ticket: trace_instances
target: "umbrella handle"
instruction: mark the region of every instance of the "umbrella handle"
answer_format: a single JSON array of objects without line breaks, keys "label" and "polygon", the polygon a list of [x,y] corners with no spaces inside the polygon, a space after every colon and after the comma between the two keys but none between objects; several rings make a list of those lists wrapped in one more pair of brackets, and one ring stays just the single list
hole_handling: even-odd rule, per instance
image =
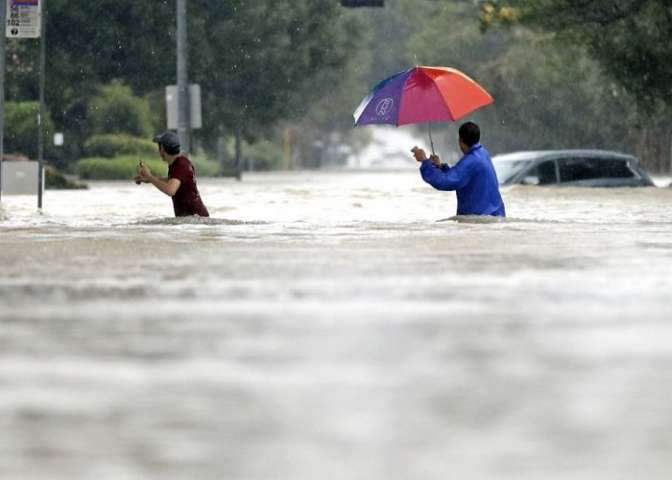
[{"label": "umbrella handle", "polygon": [[432,155],[435,155],[435,151],[433,142],[432,135],[431,122],[428,122],[429,128],[429,136],[432,153]]}]

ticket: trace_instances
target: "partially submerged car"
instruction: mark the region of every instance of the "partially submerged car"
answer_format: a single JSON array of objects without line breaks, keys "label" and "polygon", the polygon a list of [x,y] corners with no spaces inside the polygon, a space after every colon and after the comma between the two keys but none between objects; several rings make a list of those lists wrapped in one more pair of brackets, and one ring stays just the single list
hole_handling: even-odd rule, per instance
[{"label": "partially submerged car", "polygon": [[524,184],[529,185],[551,185],[597,187],[621,187],[654,186],[653,181],[645,170],[641,167],[637,158],[633,156],[616,152],[597,150],[551,150],[509,153],[492,157],[500,185]]}]

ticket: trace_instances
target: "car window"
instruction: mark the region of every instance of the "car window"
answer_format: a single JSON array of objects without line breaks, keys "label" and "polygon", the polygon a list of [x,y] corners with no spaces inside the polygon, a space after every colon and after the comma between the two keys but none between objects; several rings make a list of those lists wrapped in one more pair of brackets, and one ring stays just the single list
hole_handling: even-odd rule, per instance
[{"label": "car window", "polygon": [[607,159],[600,164],[604,177],[611,178],[630,178],[635,176],[632,170],[629,168],[626,160],[618,159]]},{"label": "car window", "polygon": [[533,162],[530,160],[502,161],[497,161],[496,158],[493,162],[496,172],[497,177],[500,184],[504,184],[511,180],[515,176],[524,168]]},{"label": "car window", "polygon": [[557,183],[556,166],[554,160],[549,160],[542,162],[530,170],[525,176],[533,176],[539,178],[539,185],[545,185]]},{"label": "car window", "polygon": [[626,160],[620,159],[610,159],[604,158],[600,159],[590,158],[568,158],[559,160],[560,182],[567,182],[605,178],[629,178],[634,176],[633,172],[628,168]]}]

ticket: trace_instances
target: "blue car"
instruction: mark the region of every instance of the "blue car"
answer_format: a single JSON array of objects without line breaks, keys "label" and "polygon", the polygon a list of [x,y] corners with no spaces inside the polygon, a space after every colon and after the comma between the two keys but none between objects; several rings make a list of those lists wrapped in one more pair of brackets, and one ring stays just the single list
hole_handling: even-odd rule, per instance
[{"label": "blue car", "polygon": [[494,156],[493,161],[500,185],[522,184],[529,185],[550,185],[588,187],[627,187],[654,186],[654,183],[646,171],[641,167],[637,158],[633,156],[617,152],[598,150],[552,150],[544,151],[518,152]]}]

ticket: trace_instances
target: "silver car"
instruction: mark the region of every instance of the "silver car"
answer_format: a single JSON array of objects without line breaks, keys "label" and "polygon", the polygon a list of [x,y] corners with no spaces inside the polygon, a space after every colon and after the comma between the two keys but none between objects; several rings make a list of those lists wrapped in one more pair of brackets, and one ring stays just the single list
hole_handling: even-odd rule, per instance
[{"label": "silver car", "polygon": [[597,150],[551,150],[509,153],[492,157],[500,185],[522,184],[533,185],[552,185],[598,187],[620,187],[655,186],[647,172],[641,167],[637,158],[633,156],[616,152]]}]

